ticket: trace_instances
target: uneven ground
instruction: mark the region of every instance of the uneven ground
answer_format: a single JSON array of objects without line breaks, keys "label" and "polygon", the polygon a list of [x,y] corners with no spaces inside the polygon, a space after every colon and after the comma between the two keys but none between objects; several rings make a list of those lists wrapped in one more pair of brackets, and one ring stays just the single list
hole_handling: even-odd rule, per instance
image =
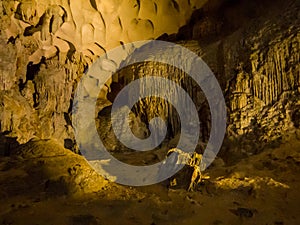
[{"label": "uneven ground", "polygon": [[212,178],[199,186],[197,191],[191,192],[178,188],[168,189],[164,183],[146,187],[125,187],[106,181],[91,170],[83,158],[61,147],[52,141],[34,141],[22,146],[10,157],[0,158],[0,193],[1,197],[0,214],[0,224],[6,225],[31,224],[89,225],[94,224],[110,225],[115,224],[143,225],[180,224],[210,224],[214,225],[225,224],[235,225],[248,224],[296,225],[300,223],[299,209],[300,167],[300,144],[299,135],[296,134],[276,148],[265,149],[263,153],[247,158],[232,166],[225,166],[221,159],[216,160],[214,165],[207,171]]}]

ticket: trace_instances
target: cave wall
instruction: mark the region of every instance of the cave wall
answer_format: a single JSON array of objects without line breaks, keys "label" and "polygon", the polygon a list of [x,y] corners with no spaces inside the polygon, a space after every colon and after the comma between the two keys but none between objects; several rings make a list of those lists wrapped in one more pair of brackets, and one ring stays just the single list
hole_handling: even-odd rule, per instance
[{"label": "cave wall", "polygon": [[0,2],[0,25],[1,29],[0,38],[1,63],[0,68],[0,97],[1,101],[0,112],[0,132],[5,136],[16,137],[19,143],[24,143],[34,137],[45,139],[52,138],[57,140],[66,147],[75,150],[74,136],[71,124],[71,107],[73,95],[77,83],[88,67],[96,58],[112,48],[128,42],[155,38],[165,33],[173,33],[178,31],[179,27],[185,24],[194,10],[202,6],[206,1],[141,1],[127,0],[101,1],[55,0],[51,1],[43,0],[38,2],[34,0],[18,1],[5,0]]},{"label": "cave wall", "polygon": [[[228,23],[215,34],[216,40],[200,42],[204,47],[203,52],[204,59],[214,71],[223,88],[228,108],[228,119],[227,138],[225,142],[229,140],[234,140],[232,145],[225,147],[227,152],[242,152],[246,155],[256,153],[262,150],[265,145],[274,144],[284,141],[288,141],[290,135],[297,132],[297,120],[295,115],[299,110],[299,39],[299,1],[274,2],[262,1],[261,7],[253,7],[248,16],[243,15],[242,19],[231,24],[230,20],[238,16],[231,11],[240,6],[240,12],[245,12],[242,2],[224,11],[224,20]],[[193,25],[193,30],[197,29]]]},{"label": "cave wall", "polygon": [[[226,152],[233,151],[242,152],[246,155],[257,153],[266,145],[282,141],[297,130],[299,122],[298,118],[300,106],[300,70],[299,57],[300,29],[298,25],[300,21],[299,12],[299,3],[294,1],[288,1],[283,4],[276,3],[277,7],[281,5],[281,10],[275,10],[276,6],[262,2],[273,11],[264,13],[264,9],[259,7],[246,15],[241,16],[241,21],[230,21],[250,6],[244,1],[236,1],[238,4],[218,6],[210,5],[210,12],[206,5],[203,11],[196,12],[198,20],[183,27],[176,35],[162,36],[161,40],[172,40],[200,55],[213,71],[222,87],[227,104],[228,114],[228,122],[226,142],[231,142],[235,144],[225,143]],[[167,77],[182,85],[193,99],[196,105],[201,120],[205,99],[202,92],[182,71],[154,62],[145,62],[126,69],[119,74],[119,79],[126,85],[133,80],[147,75],[151,75]],[[176,109],[162,100],[153,100],[149,98],[141,102],[138,112],[146,117],[152,117],[162,115],[166,118],[174,133],[180,126],[180,122],[176,116]],[[129,57],[126,62],[134,62],[139,60],[137,55],[135,58]],[[224,17],[214,15],[221,10]],[[160,56],[165,57],[164,52],[159,52]],[[235,12],[238,7],[237,15],[231,13]],[[205,116],[208,121],[210,116]],[[212,18],[206,16],[212,14]],[[153,57],[149,54],[149,60]],[[208,139],[202,137],[202,141]],[[201,31],[206,28],[206,32]],[[206,120],[202,117],[202,122]]]},{"label": "cave wall", "polygon": [[[287,131],[292,132],[299,122],[298,116],[300,108],[299,95],[300,74],[299,67],[299,2],[290,0],[282,4],[278,0],[272,3],[265,1],[258,7],[245,1],[128,1],[74,1],[55,0],[51,1],[13,1],[7,0],[0,3],[1,20],[0,41],[0,77],[1,81],[0,90],[0,131],[3,136],[17,138],[18,143],[24,143],[34,137],[45,139],[52,138],[57,140],[66,147],[75,150],[74,137],[71,122],[71,105],[76,84],[92,62],[100,55],[114,47],[136,40],[159,38],[163,40],[175,41],[197,53],[212,69],[219,81],[227,101],[228,111],[228,138],[246,140],[245,151],[252,151],[253,146],[246,141],[258,140],[258,144],[281,138]],[[137,77],[152,73],[156,65],[150,63],[133,68],[132,77]],[[182,82],[193,97],[200,105],[204,100],[200,91],[196,91],[192,81]],[[162,74],[174,74],[173,79],[180,82],[185,74],[166,67],[160,67]],[[162,102],[156,102],[161,105],[160,111],[175,114],[170,106]],[[143,113],[150,117],[156,114],[154,109]],[[125,85],[126,81],[116,77],[115,81]],[[178,128],[178,121],[170,119],[172,125]]]}]

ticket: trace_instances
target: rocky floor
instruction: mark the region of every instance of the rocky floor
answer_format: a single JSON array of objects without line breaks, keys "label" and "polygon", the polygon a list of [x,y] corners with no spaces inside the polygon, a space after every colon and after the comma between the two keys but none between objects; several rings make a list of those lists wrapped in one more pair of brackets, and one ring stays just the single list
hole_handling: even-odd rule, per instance
[{"label": "rocky floor", "polygon": [[167,188],[165,184],[158,184],[146,187],[127,187],[108,182],[94,172],[88,165],[84,158],[61,147],[53,141],[33,141],[21,146],[9,157],[0,157],[0,224],[7,225],[39,225],[57,224],[62,225],[107,225],[122,224],[135,225],[188,224],[192,225],[207,224],[218,225],[223,224],[238,225],[242,224],[275,225],[297,225],[300,221],[299,211],[300,189],[300,140],[292,136],[278,147],[266,149],[263,153],[246,158],[233,165],[228,166],[219,158],[207,171],[211,178],[200,185],[196,191],[190,192],[180,188]]}]

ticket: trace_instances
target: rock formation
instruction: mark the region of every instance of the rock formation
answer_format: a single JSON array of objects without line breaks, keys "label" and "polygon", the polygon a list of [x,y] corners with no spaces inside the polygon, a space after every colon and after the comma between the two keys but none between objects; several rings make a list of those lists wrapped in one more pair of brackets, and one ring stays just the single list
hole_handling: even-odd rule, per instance
[{"label": "rock formation", "polygon": [[[240,7],[242,11],[249,6],[245,3],[229,6],[220,4],[188,1],[179,3],[175,1],[149,2],[139,1],[135,2],[115,1],[108,4],[101,1],[93,1],[85,3],[78,1],[45,2],[25,1],[18,2],[6,1],[1,4],[2,15],[1,26],[1,117],[1,133],[16,139],[20,143],[25,143],[33,137],[56,139],[67,148],[77,151],[72,128],[71,119],[72,98],[77,83],[89,66],[97,57],[115,46],[137,40],[155,38],[165,33],[171,33],[179,31],[177,35],[162,35],[160,39],[173,40],[195,52],[204,59],[216,75],[224,91],[228,105],[229,118],[228,135],[235,138],[258,139],[259,143],[274,141],[281,137],[282,132],[293,129],[298,120],[296,115],[299,110],[299,103],[297,99],[299,92],[299,27],[295,24],[299,21],[298,2],[282,3],[282,13],[273,9],[274,15],[268,14],[263,16],[259,8],[253,11],[254,15],[262,15],[254,20],[252,15],[245,14],[239,23],[233,20],[231,10],[235,7]],[[175,69],[153,63],[147,63],[132,69],[126,68],[121,74],[127,73],[125,81],[122,75],[116,75],[114,82],[120,86],[126,85],[128,81],[150,73],[169,74],[171,79],[182,83],[198,106],[198,111],[205,99],[200,90],[183,74]],[[175,136],[179,125],[179,121],[173,108],[165,102],[158,100],[155,105],[161,105],[159,111],[150,109],[144,110],[140,107],[137,113],[146,121],[159,113],[169,118],[171,136]],[[188,20],[194,9],[204,5],[202,11],[195,11],[189,23],[179,29]],[[105,98],[117,91],[112,85],[104,94]],[[199,41],[179,41],[182,39],[194,39]],[[221,11],[223,16],[212,16]],[[207,139],[207,134],[204,134],[202,140]],[[260,134],[253,138],[253,133]],[[244,148],[252,148],[246,144]],[[207,40],[210,35],[213,40]]]},{"label": "rock formation", "polygon": [[164,33],[174,33],[188,20],[194,9],[201,7],[206,1],[188,1],[184,2],[168,1],[112,1],[108,2],[102,1],[42,1],[38,2],[34,1],[5,1],[1,3],[1,63],[1,111],[1,132],[17,138],[18,143],[25,143],[33,137],[56,139],[67,147],[76,151],[70,117],[71,115],[72,100],[76,84],[90,63],[108,50],[118,45],[137,40],[156,38]]},{"label": "rock formation", "polygon": [[51,58],[58,54],[62,58],[75,51],[82,53],[83,57],[90,63],[98,56],[102,54],[106,51],[121,44],[141,40],[155,38],[164,33],[172,33],[177,32],[178,28],[186,23],[194,9],[200,8],[206,1],[190,1],[178,2],[173,0],[163,1],[128,1],[116,0],[108,2],[95,0],[87,1],[38,1],[32,0],[26,1],[16,2],[12,10],[16,12],[11,17],[11,26],[7,29],[8,38],[14,38],[20,33],[26,36],[33,36],[38,43],[39,47],[28,59],[35,64],[40,62],[42,57]]},{"label": "rock formation", "polygon": [[[265,144],[280,140],[290,133],[295,132],[297,125],[297,117],[299,110],[299,94],[300,78],[299,55],[299,26],[295,25],[299,22],[298,2],[285,5],[280,15],[265,15],[254,20],[250,18],[246,24],[234,29],[232,33],[223,37],[222,32],[230,26],[233,22],[228,21],[227,25],[211,31],[209,25],[208,30],[211,36],[220,35],[216,40],[205,40],[205,32],[199,41],[180,41],[181,33],[174,38],[179,40],[177,43],[195,52],[204,59],[217,76],[226,98],[228,110],[228,140],[238,140],[242,147],[236,151],[252,154],[262,149]],[[119,73],[120,84],[125,86],[133,80],[148,75],[162,76],[175,81],[183,86],[192,98],[196,105],[201,120],[200,110],[205,108],[205,98],[200,88],[181,71],[175,68],[155,62],[145,62],[126,69]],[[171,133],[176,134],[180,125],[175,109],[163,100],[154,100],[150,98],[143,101],[136,111],[147,120],[158,115],[168,118],[168,122],[171,127]],[[184,29],[193,31],[192,36],[187,38],[198,39],[200,34],[193,32],[208,24],[205,18],[198,21]],[[128,57],[126,62],[135,62],[138,58],[138,52],[136,57]],[[216,26],[219,20],[215,19],[211,26]],[[167,40],[174,39],[172,35],[163,39]],[[208,114],[203,120],[209,120]],[[204,12],[200,18],[206,17]],[[161,57],[166,53],[160,52]],[[224,14],[228,13],[224,8]],[[151,61],[151,54],[148,59]],[[235,147],[230,145],[230,149]]]},{"label": "rock formation", "polygon": [[[245,2],[228,4],[223,3],[191,1],[178,3],[174,1],[151,2],[137,1],[115,1],[108,3],[100,1],[92,1],[85,3],[78,1],[44,1],[37,3],[33,1],[4,1],[1,5],[2,16],[1,23],[1,111],[1,136],[15,138],[18,143],[25,143],[33,137],[56,139],[67,148],[77,151],[71,120],[72,100],[77,83],[89,66],[97,57],[115,46],[137,40],[156,38],[161,35],[160,39],[173,40],[197,53],[210,67],[217,77],[226,97],[229,117],[228,136],[230,140],[244,140],[243,151],[252,153],[260,149],[260,145],[277,140],[287,131],[292,132],[299,122],[298,116],[300,107],[298,102],[299,88],[299,25],[298,2],[277,3],[283,10],[279,11],[265,1],[261,4],[272,8],[272,13],[262,14],[263,10]],[[208,110],[200,107],[206,101],[200,89],[180,71],[150,62],[120,71],[120,75],[114,75],[114,81],[103,94],[104,100],[117,92],[113,84],[122,87],[132,80],[147,74],[155,73],[169,77],[173,80],[182,84],[196,103],[198,111]],[[179,126],[179,121],[173,108],[166,101],[154,100],[153,109],[141,106],[135,110],[145,122],[158,114],[168,117],[168,122],[171,126],[169,131],[171,136],[175,136]],[[237,9],[241,12],[245,12],[238,23],[230,12]],[[202,142],[207,139],[209,128],[202,131]],[[194,12],[188,24],[184,26],[195,8],[203,7],[202,9]],[[256,146],[249,145],[248,139],[258,141]],[[173,33],[178,31],[177,35],[166,35]],[[248,7],[251,13],[245,13]]]},{"label": "rock formation", "polygon": [[[159,0],[1,0],[0,6],[0,224],[71,224],[136,224],[140,225],[187,224],[299,224],[300,150],[300,45],[300,5],[298,0],[250,0]],[[133,63],[138,61],[139,53],[144,49],[152,49],[147,45],[141,46],[132,54],[132,47],[125,47],[126,43],[146,39],[156,39],[173,42],[189,49],[201,57],[213,71],[225,96],[227,111],[227,132],[221,151],[210,167],[204,172],[209,174],[209,181],[194,182],[193,192],[185,192],[194,173],[188,167],[164,182],[146,187],[128,187],[109,182],[107,178],[116,178],[94,161],[106,173],[103,177],[96,173],[81,155],[76,142],[72,118],[75,92],[82,77],[88,78],[84,86],[85,94],[96,99],[96,109],[87,107],[84,112],[93,112],[96,118],[86,127],[98,125],[98,136],[113,156],[124,163],[137,166],[150,166],[165,159],[167,151],[177,146],[181,122],[175,107],[160,98],[145,98],[133,107],[129,117],[130,128],[136,136],[143,139],[150,136],[149,120],[156,116],[162,117],[168,123],[167,138],[153,151],[137,152],[126,148],[113,134],[110,114],[112,103],[121,89],[135,79],[150,75],[167,78],[179,84],[191,97],[199,114],[201,126],[199,140],[195,155],[202,152],[209,137],[211,122],[209,107],[202,91],[193,79],[177,68],[161,63],[151,62],[151,54],[147,55],[147,62],[133,64],[118,71],[105,84],[102,90],[96,88],[103,84],[100,76],[87,76],[97,58],[117,46],[121,46],[124,51],[120,55],[120,61],[116,62],[109,56],[102,61],[101,68],[108,72],[117,70],[120,63]],[[198,162],[190,163],[195,169],[194,178],[199,177]],[[86,142],[93,144],[89,132],[83,132]],[[121,131],[125,126],[120,121],[116,126]],[[159,55],[171,57],[164,51],[159,51]],[[125,132],[123,138],[128,140],[130,134]],[[129,94],[128,102],[133,100],[133,96]],[[160,88],[166,88],[161,81]],[[126,106],[121,110],[128,111]]]}]

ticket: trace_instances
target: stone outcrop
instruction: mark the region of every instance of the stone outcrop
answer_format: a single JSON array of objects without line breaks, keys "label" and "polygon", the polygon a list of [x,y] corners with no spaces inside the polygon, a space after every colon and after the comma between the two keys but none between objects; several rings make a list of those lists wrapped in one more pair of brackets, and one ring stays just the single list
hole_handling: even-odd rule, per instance
[{"label": "stone outcrop", "polygon": [[[40,192],[45,192],[45,194],[49,196],[72,195],[79,195],[83,193],[93,193],[101,190],[109,183],[105,179],[98,174],[91,168],[83,157],[64,149],[61,145],[52,140],[31,140],[31,141],[16,148],[14,152],[11,155],[10,162],[1,162],[1,183],[6,183],[1,187],[3,188],[0,193],[1,198],[4,199],[9,195],[16,196],[25,195]],[[5,171],[12,168],[16,171],[9,174],[4,175]],[[10,187],[16,185],[15,189]]]},{"label": "stone outcrop", "polygon": [[[201,56],[214,72],[226,96],[229,117],[228,136],[234,139],[259,139],[259,144],[279,139],[286,131],[291,131],[299,125],[299,57],[299,3],[292,0],[280,5],[277,1],[272,5],[263,0],[263,6],[273,9],[266,13],[261,8],[244,1],[230,4],[200,1],[112,1],[108,3],[101,1],[42,1],[38,2],[32,1],[1,1],[1,38],[0,93],[1,137],[14,137],[20,143],[25,143],[33,137],[56,139],[67,148],[77,151],[71,121],[71,111],[74,91],[78,82],[91,63],[100,55],[114,47],[136,40],[156,38],[174,40]],[[191,79],[187,79],[185,74],[173,68],[153,63],[145,63],[121,72],[120,77],[115,76],[113,82],[119,86],[126,85],[132,79],[156,72],[162,76],[167,75],[185,87],[196,103],[197,110],[201,111],[201,106],[205,101],[204,96]],[[144,122],[158,114],[164,115],[172,126],[170,133],[175,137],[179,124],[175,110],[165,102],[157,100],[154,105],[161,105],[157,112],[156,107],[146,109],[145,105],[135,109]],[[116,95],[116,89],[109,83],[102,97],[107,98]],[[236,21],[233,11],[246,12],[247,7],[252,10]],[[200,132],[205,140],[208,133],[207,129]],[[179,30],[178,34],[168,36],[163,33],[175,33]],[[127,78],[122,80],[122,73],[128,73]],[[282,10],[275,10],[276,6],[280,6]],[[204,6],[200,11],[193,10]]]},{"label": "stone outcrop", "polygon": [[243,29],[233,34],[226,40],[221,42],[219,46],[223,55],[222,62],[224,63],[223,72],[227,81],[226,95],[230,112],[229,124],[230,135],[239,136],[243,137],[249,143],[245,150],[254,153],[256,148],[246,139],[252,139],[254,134],[256,140],[261,144],[274,141],[295,130],[295,124],[292,118],[294,113],[299,111],[299,91],[300,79],[299,54],[300,30],[298,24],[300,20],[299,13],[299,3],[295,2],[282,10],[280,14],[271,16],[272,19],[267,19],[263,17],[258,21],[261,23],[254,22]]},{"label": "stone outcrop", "polygon": [[[298,125],[297,115],[299,115],[300,77],[300,60],[299,56],[300,30],[297,25],[300,21],[298,3],[293,2],[284,6],[281,11],[272,15],[266,14],[254,19],[249,18],[247,24],[236,29],[230,34],[208,42],[205,38],[198,41],[179,41],[178,43],[201,56],[214,72],[222,87],[227,102],[228,112],[228,134],[229,140],[237,140],[241,143],[241,148],[235,151],[242,151],[246,154],[253,154],[260,150],[265,144],[280,140],[286,135],[294,132]],[[148,75],[162,76],[175,81],[183,86],[195,102],[201,120],[201,107],[205,111],[205,98],[202,92],[183,72],[169,66],[153,62],[145,62],[126,69],[120,72],[119,76],[120,82],[125,86],[133,80]],[[161,114],[167,119],[173,133],[176,134],[180,125],[175,109],[163,100],[159,99],[154,100],[150,98],[141,102],[136,111],[144,118],[148,119]],[[189,30],[198,30],[207,23],[201,19],[198,23],[192,24]],[[209,32],[213,36],[222,31],[222,27]],[[134,58],[129,57],[126,62],[134,62]],[[202,121],[209,121],[209,116],[205,116]],[[200,38],[196,33],[191,38]],[[173,39],[172,35],[163,39]],[[182,37],[179,32],[177,39]],[[163,58],[165,52],[160,52]],[[148,59],[151,61],[151,54]]]},{"label": "stone outcrop", "polygon": [[185,2],[169,1],[81,1],[74,0],[69,1],[3,1],[0,6],[1,12],[1,39],[0,48],[1,54],[0,77],[1,81],[0,90],[1,104],[0,108],[1,120],[1,133],[17,138],[18,143],[25,143],[33,137],[44,138],[55,138],[66,147],[76,151],[73,133],[71,126],[71,115],[72,97],[78,81],[87,69],[89,64],[108,50],[125,43],[140,40],[155,38],[164,33],[174,33],[188,20],[194,9],[201,7],[206,1],[189,1]]}]

